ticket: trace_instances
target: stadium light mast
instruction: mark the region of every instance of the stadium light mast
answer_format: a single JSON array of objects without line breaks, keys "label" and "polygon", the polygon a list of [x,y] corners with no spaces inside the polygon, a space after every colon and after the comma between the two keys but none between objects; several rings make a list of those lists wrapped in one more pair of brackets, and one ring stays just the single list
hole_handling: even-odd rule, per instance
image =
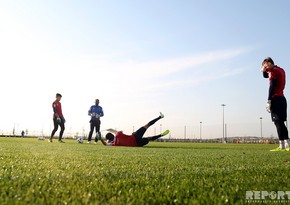
[{"label": "stadium light mast", "polygon": [[202,139],[202,122],[200,122],[200,142]]},{"label": "stadium light mast", "polygon": [[225,104],[221,104],[221,105],[223,109],[223,143],[225,143],[225,128],[224,115],[224,108],[226,105]]},{"label": "stadium light mast", "polygon": [[225,122],[225,142],[227,142],[227,124]]},{"label": "stadium light mast", "polygon": [[263,134],[262,121],[263,118],[262,117],[258,118],[260,119],[260,128],[261,136],[261,140],[263,138]]},{"label": "stadium light mast", "polygon": [[14,122],[13,130],[12,134],[13,133],[14,136],[15,134],[15,124]]}]

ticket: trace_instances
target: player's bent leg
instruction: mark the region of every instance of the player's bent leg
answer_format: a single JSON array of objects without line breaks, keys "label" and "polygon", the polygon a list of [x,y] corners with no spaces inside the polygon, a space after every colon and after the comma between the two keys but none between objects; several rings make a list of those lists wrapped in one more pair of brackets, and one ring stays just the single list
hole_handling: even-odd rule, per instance
[{"label": "player's bent leg", "polygon": [[61,131],[60,132],[58,141],[62,143],[64,143],[62,140],[62,138],[65,128],[64,122],[62,122],[60,123]]},{"label": "player's bent leg", "polygon": [[147,138],[143,138],[137,141],[137,145],[141,147],[147,145],[149,143],[149,139]]},{"label": "player's bent leg", "polygon": [[49,142],[52,142],[52,140],[54,136],[58,129],[58,123],[56,119],[56,118],[53,119],[54,125],[54,129],[52,131],[51,136],[49,140]]},{"label": "player's bent leg", "polygon": [[167,130],[165,131],[159,135],[154,136],[150,137],[148,137],[149,141],[152,141],[157,140],[157,139],[166,135],[170,133],[169,132],[171,131]]},{"label": "player's bent leg", "polygon": [[146,127],[142,127],[140,128],[135,132],[131,134],[134,135],[137,143],[138,145],[138,141],[142,141],[144,135],[147,129]]},{"label": "player's bent leg", "polygon": [[50,140],[51,139],[52,139],[55,133],[57,132],[58,128],[57,126],[56,128],[54,128],[51,134]]},{"label": "player's bent leg", "polygon": [[147,124],[143,127],[148,128],[154,124],[159,120],[163,118],[164,118],[164,113],[163,115],[160,111],[160,116],[152,120]]}]

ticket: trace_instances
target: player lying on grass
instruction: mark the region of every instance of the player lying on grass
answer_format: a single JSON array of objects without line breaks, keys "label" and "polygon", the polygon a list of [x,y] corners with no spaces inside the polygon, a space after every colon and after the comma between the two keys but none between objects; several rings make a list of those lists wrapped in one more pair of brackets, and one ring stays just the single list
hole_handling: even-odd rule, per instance
[{"label": "player lying on grass", "polygon": [[130,135],[123,134],[123,132],[121,131],[117,131],[113,129],[107,129],[107,131],[111,131],[110,132],[106,134],[106,138],[107,142],[101,138],[101,142],[105,145],[110,146],[143,146],[149,143],[149,141],[153,141],[159,138],[168,134],[170,130],[167,130],[160,134],[155,136],[144,138],[143,137],[143,136],[148,128],[156,122],[162,118],[164,118],[164,114],[160,113],[160,116],[155,119],[151,121],[147,124],[139,129],[135,132],[134,132]]}]

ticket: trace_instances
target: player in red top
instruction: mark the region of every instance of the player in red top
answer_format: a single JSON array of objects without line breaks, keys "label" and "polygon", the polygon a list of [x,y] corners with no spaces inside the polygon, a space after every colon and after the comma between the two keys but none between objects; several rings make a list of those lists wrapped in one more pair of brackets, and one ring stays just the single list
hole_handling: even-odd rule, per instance
[{"label": "player in red top", "polygon": [[286,81],[286,76],[285,71],[281,68],[275,65],[273,60],[269,57],[262,62],[262,70],[264,78],[269,78],[270,83],[269,90],[268,99],[266,109],[271,114],[272,120],[276,126],[279,139],[279,148],[274,149],[270,151],[290,151],[289,146],[289,141],[288,130],[284,123],[287,119],[287,102],[283,92],[285,87]]},{"label": "player in red top", "polygon": [[105,142],[102,138],[101,140],[104,145],[111,146],[143,146],[149,143],[149,141],[153,141],[159,138],[168,134],[170,130],[167,130],[164,132],[158,135],[150,137],[144,138],[143,137],[143,136],[148,128],[152,125],[159,120],[165,116],[161,113],[160,112],[160,116],[153,120],[130,135],[123,134],[123,133],[124,132],[111,129],[106,130],[116,134],[116,136],[115,136],[111,133],[106,134],[106,138],[109,142]]},{"label": "player in red top", "polygon": [[61,130],[59,134],[59,138],[58,140],[59,142],[64,143],[62,140],[63,133],[65,129],[65,125],[64,127],[65,120],[63,116],[62,111],[60,100],[61,100],[62,96],[61,94],[57,93],[56,96],[56,100],[52,103],[53,111],[53,116],[54,128],[51,134],[51,136],[49,140],[49,142],[52,142],[53,137],[56,131],[58,130],[58,126],[62,127],[61,128]]}]

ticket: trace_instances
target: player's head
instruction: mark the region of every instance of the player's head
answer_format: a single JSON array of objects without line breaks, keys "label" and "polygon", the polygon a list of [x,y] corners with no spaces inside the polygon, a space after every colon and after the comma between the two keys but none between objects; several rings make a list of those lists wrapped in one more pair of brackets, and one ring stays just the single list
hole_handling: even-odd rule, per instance
[{"label": "player's head", "polygon": [[111,133],[107,133],[106,135],[106,139],[110,141],[113,141],[114,139],[114,135]]},{"label": "player's head", "polygon": [[56,94],[56,98],[59,102],[60,101],[62,97],[63,96],[59,93]]},{"label": "player's head", "polygon": [[275,65],[273,59],[270,57],[268,57],[264,59],[262,63],[262,65],[265,69],[266,71],[272,69]]},{"label": "player's head", "polygon": [[99,105],[99,99],[95,99],[95,105]]}]

